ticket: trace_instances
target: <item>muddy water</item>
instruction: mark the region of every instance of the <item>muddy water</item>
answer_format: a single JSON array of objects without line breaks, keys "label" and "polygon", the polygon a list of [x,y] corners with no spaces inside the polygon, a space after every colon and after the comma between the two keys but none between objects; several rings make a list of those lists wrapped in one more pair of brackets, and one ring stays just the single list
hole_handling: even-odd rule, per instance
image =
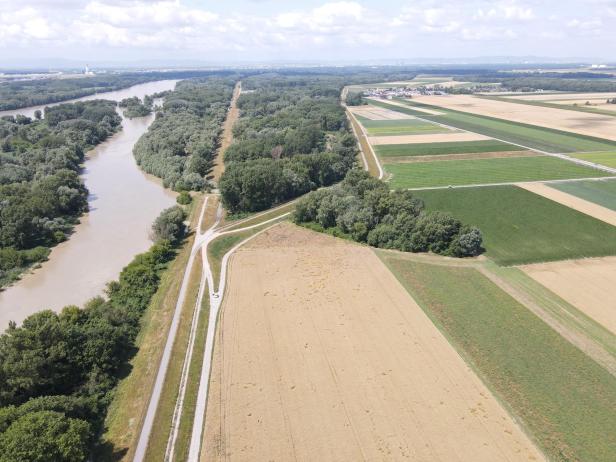
[{"label": "muddy water", "polygon": [[13,115],[22,114],[27,116],[33,118],[36,110],[40,110],[43,114],[45,106],[55,106],[59,104],[69,103],[79,101],[86,101],[98,99],[103,99],[115,101],[120,101],[126,98],[136,96],[142,99],[146,95],[152,94],[167,90],[173,89],[177,80],[164,80],[136,85],[125,89],[114,91],[95,94],[76,99],[61,102],[6,111],[0,111],[0,117],[8,115]]},{"label": "muddy water", "polygon": [[[0,293],[0,331],[7,327],[9,320],[20,322],[30,314],[46,308],[57,310],[68,304],[81,305],[91,297],[102,294],[106,282],[116,278],[121,270],[136,254],[147,250],[150,245],[149,232],[151,224],[161,210],[175,204],[175,194],[163,188],[160,181],[140,171],[132,155],[133,145],[147,129],[155,117],[149,116],[143,118],[123,120],[123,130],[89,153],[84,166],[83,179],[90,192],[90,212],[83,216],[69,240],[53,248],[49,260],[38,269],[24,276],[19,282]],[[146,94],[173,88],[174,81],[150,83]],[[126,89],[119,92],[114,92],[113,99],[141,94]]]}]

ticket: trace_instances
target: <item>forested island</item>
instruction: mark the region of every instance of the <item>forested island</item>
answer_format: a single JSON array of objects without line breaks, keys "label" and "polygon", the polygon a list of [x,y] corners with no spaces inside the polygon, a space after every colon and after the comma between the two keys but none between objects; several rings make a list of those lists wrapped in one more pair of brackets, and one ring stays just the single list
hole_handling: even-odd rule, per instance
[{"label": "forested island", "polygon": [[212,167],[218,146],[219,138],[231,99],[235,80],[211,77],[206,79],[195,79],[179,82],[175,90],[167,94],[162,108],[157,114],[156,119],[147,132],[134,146],[134,155],[139,165],[144,171],[163,179],[164,186],[176,190],[202,190],[206,185],[205,177]]},{"label": "forested island", "polygon": [[339,181],[353,165],[357,154],[356,141],[349,129],[344,111],[340,104],[340,92],[344,84],[341,78],[332,76],[288,75],[261,75],[242,80],[243,92],[238,101],[241,115],[233,130],[235,141],[225,153],[226,169],[220,181],[220,190],[224,205],[232,212],[258,211],[305,193],[313,189]]},{"label": "forested island", "polygon": [[21,116],[0,118],[0,287],[12,282],[29,266],[46,258],[51,247],[65,240],[79,217],[88,208],[87,201],[88,192],[79,175],[85,152],[106,139],[121,127],[121,118],[116,112],[116,102],[96,100],[55,106],[46,109],[44,119],[39,120]]},{"label": "forested island", "polygon": [[122,109],[125,116],[129,118],[141,117],[146,116],[152,113],[153,107],[153,98],[146,98],[145,97],[143,101],[136,96],[134,97],[126,98],[120,101],[118,105]]}]

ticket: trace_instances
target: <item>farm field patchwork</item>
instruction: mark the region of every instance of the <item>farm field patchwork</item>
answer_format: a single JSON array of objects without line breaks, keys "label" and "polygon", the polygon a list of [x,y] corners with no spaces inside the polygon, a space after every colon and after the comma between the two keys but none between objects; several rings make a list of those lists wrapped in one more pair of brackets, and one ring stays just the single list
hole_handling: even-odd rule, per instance
[{"label": "farm field patchwork", "polygon": [[478,141],[456,142],[424,143],[376,146],[375,150],[380,157],[411,156],[438,155],[458,154],[467,153],[497,152],[523,150],[524,148],[513,145],[492,140],[482,140]]},{"label": "farm field patchwork", "polygon": [[286,224],[273,227],[240,249],[231,259],[228,292],[224,300],[216,338],[201,460],[319,460],[338,461],[369,460],[471,460],[479,462],[545,460],[541,454],[370,248]]},{"label": "farm field patchwork", "polygon": [[[398,100],[407,106],[389,104],[385,102],[371,100],[370,104],[395,110],[445,124],[460,129],[482,134],[489,137],[539,150],[558,153],[575,152],[606,151],[615,150],[616,142],[588,136],[501,119],[446,109],[435,106],[422,105],[410,100]],[[414,109],[425,108],[436,110],[440,110],[443,114],[438,116],[422,113]]]},{"label": "farm field patchwork", "polygon": [[416,195],[424,200],[428,210],[446,211],[466,223],[478,226],[483,233],[486,255],[500,265],[511,265],[580,258],[616,255],[616,227],[610,225],[530,192],[514,186],[493,186],[486,187],[416,191]]},{"label": "farm field patchwork", "polygon": [[417,102],[462,112],[497,118],[580,134],[615,141],[616,137],[616,119],[610,116],[585,112],[580,112],[550,107],[534,106],[531,111],[527,105],[518,104],[501,99],[494,99],[477,97],[470,95],[452,95],[448,96],[420,96],[413,98]]},{"label": "farm field patchwork", "polygon": [[369,136],[384,136],[407,135],[434,133],[445,133],[452,131],[436,124],[416,119],[386,120],[372,120],[356,114],[357,120],[363,125],[366,131]]},{"label": "farm field patchwork", "polygon": [[610,175],[609,173],[550,156],[535,156],[533,157],[511,157],[484,159],[433,161],[429,162],[388,164],[384,165],[385,170],[393,176],[390,182],[392,189],[471,185],[476,184],[502,183],[549,180],[602,177]]},{"label": "farm field patchwork", "polygon": [[409,115],[383,108],[369,105],[363,105],[361,106],[352,106],[348,107],[349,111],[353,113],[354,115],[363,117],[370,120],[386,120],[409,119],[413,119],[413,116]]},{"label": "farm field patchwork", "polygon": [[606,257],[593,259],[575,260],[527,265],[522,268],[526,273],[552,291],[604,326],[616,335],[616,299],[613,294],[616,286],[616,257]]},{"label": "farm field patchwork", "polygon": [[608,180],[594,181],[585,181],[561,183],[554,183],[551,187],[567,193],[581,198],[588,201],[596,203],[602,206],[616,211],[616,180]]},{"label": "farm field patchwork", "polygon": [[494,390],[522,420],[550,459],[562,461],[611,461],[616,451],[616,433],[612,430],[616,424],[616,378],[565,339],[524,306],[506,293],[476,269],[425,264],[398,258],[393,253],[378,253],[413,297],[462,354]]},{"label": "farm field patchwork", "polygon": [[583,160],[589,161],[598,164],[613,168],[616,168],[616,151],[609,152],[597,152],[581,153],[577,153],[570,156]]}]

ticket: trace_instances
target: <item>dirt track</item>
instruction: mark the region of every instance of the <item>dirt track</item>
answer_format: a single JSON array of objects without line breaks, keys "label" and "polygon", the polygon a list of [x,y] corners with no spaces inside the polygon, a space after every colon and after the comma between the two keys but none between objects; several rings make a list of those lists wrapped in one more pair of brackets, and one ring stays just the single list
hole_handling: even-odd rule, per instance
[{"label": "dirt track", "polygon": [[545,184],[541,183],[519,183],[517,186],[566,206],[602,221],[610,224],[616,226],[616,211],[607,208],[589,201],[580,198],[562,191],[552,188]]},{"label": "dirt track", "polygon": [[616,334],[616,257],[598,258],[528,265],[523,267],[524,271],[536,280],[557,294],[611,331]]},{"label": "dirt track", "polygon": [[419,461],[513,461],[544,460],[537,450],[371,250],[285,224],[273,228],[237,252],[232,259],[229,284],[218,329],[201,460],[310,461],[408,460]]},{"label": "dirt track", "polygon": [[239,116],[239,110],[237,106],[237,101],[241,93],[241,82],[237,82],[236,86],[234,87],[232,99],[229,108],[224,124],[217,155],[212,172],[213,180],[218,181],[225,169],[224,158],[224,153],[231,144],[233,139],[233,127]]},{"label": "dirt track", "polygon": [[592,113],[537,106],[532,107],[527,105],[504,101],[480,98],[468,95],[451,95],[447,96],[420,96],[413,99],[418,102],[470,113],[488,116],[581,134],[612,140],[616,140],[616,119],[612,116]]},{"label": "dirt track", "polygon": [[425,143],[452,142],[478,141],[483,140],[489,140],[489,137],[478,134],[467,132],[456,132],[452,131],[447,133],[425,134],[410,135],[380,136],[369,137],[368,140],[373,145],[400,144]]}]

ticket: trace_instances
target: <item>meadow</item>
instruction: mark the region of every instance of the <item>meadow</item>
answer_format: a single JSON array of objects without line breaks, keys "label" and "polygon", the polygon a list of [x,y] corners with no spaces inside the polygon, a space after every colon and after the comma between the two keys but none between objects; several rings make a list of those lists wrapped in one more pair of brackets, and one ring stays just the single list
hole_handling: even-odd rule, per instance
[{"label": "meadow", "polygon": [[384,164],[385,170],[393,176],[390,182],[392,189],[467,185],[565,179],[576,178],[588,178],[608,176],[609,173],[550,156],[536,156],[534,157],[521,157],[482,159],[434,161],[417,163]]},{"label": "meadow", "polygon": [[[507,142],[518,144],[531,148],[547,152],[559,153],[593,151],[605,151],[614,150],[616,143],[611,141],[584,135],[574,134],[569,132],[541,127],[485,116],[476,115],[430,105],[415,103],[405,100],[399,100],[408,105],[409,109],[398,106],[371,100],[370,104],[376,105],[444,124],[460,129],[478,133]],[[440,111],[442,115],[432,115],[413,110],[413,106],[426,108]]]},{"label": "meadow", "polygon": [[438,210],[448,212],[465,223],[479,227],[483,234],[486,255],[501,265],[513,265],[589,257],[616,255],[616,228],[608,224],[530,192],[514,186],[493,186],[488,187],[430,190],[418,191],[417,196],[423,199],[428,210]]},{"label": "meadow", "polygon": [[448,129],[432,123],[416,119],[384,120],[373,120],[357,115],[355,116],[364,127],[369,136],[384,136],[407,135],[430,133],[442,133],[451,132]]},{"label": "meadow", "polygon": [[456,142],[428,143],[407,144],[395,145],[379,145],[375,146],[375,150],[379,157],[415,156],[432,155],[442,155],[472,153],[520,151],[525,149],[518,146],[491,140],[482,140],[480,141]]},{"label": "meadow", "polygon": [[[611,461],[616,453],[616,433],[612,430],[616,424],[616,378],[565,339],[535,315],[474,268],[440,266],[414,262],[380,252],[380,256],[426,313],[492,389],[520,419],[550,459],[556,461]],[[480,404],[476,411],[481,412]]]},{"label": "meadow", "polygon": [[616,180],[609,180],[597,181],[591,180],[585,181],[550,184],[551,187],[586,200],[600,205],[609,209],[616,210]]},{"label": "meadow", "polygon": [[581,153],[577,153],[571,156],[579,159],[589,161],[598,164],[613,168],[616,168],[616,151],[612,151],[610,152],[599,152]]}]

